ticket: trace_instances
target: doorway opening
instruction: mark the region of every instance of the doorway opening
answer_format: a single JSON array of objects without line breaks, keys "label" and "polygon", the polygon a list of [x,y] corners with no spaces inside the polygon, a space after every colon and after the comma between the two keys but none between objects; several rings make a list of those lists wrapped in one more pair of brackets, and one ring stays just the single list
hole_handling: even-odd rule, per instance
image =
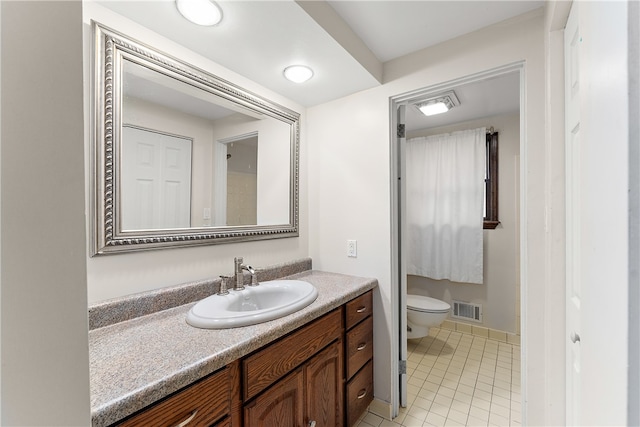
[{"label": "doorway opening", "polygon": [[[524,157],[525,153],[524,100],[524,62],[519,62],[458,79],[401,94],[390,99],[391,127],[392,233],[394,237],[392,245],[392,288],[393,330],[398,332],[393,351],[398,357],[392,369],[393,377],[392,416],[398,416],[401,407],[406,407],[415,393],[415,386],[408,383],[408,374],[413,368],[411,360],[407,366],[407,291],[449,302],[460,302],[484,305],[483,325],[460,322],[450,317],[441,327],[448,330],[485,334],[521,348],[520,337],[526,306],[522,301],[526,284],[522,270],[525,229],[523,189],[525,185]],[[456,132],[461,129],[492,128],[501,134],[500,158],[501,182],[506,182],[500,189],[501,210],[497,229],[484,231],[483,245],[485,249],[485,274],[483,284],[464,284],[426,278],[407,274],[408,232],[406,217],[407,207],[406,178],[406,146],[412,138]],[[423,101],[451,91],[455,92],[460,104],[447,113],[425,118],[415,106]],[[526,378],[518,378],[518,386],[523,389]],[[507,254],[508,260],[499,261],[500,254]],[[522,366],[517,372],[526,372]],[[510,240],[508,245],[501,240]],[[522,412],[522,404],[517,407]],[[521,422],[525,421],[523,412]],[[518,356],[517,361],[524,360]]]}]

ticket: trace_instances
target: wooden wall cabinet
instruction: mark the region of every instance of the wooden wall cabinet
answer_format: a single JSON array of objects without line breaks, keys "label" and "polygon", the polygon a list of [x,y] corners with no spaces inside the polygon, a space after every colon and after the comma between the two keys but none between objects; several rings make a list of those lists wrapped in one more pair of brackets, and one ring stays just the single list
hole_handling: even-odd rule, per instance
[{"label": "wooden wall cabinet", "polygon": [[191,427],[195,426],[254,427],[335,427],[352,426],[373,399],[373,346],[372,291],[368,292],[264,347],[117,424],[126,427],[149,425]]}]

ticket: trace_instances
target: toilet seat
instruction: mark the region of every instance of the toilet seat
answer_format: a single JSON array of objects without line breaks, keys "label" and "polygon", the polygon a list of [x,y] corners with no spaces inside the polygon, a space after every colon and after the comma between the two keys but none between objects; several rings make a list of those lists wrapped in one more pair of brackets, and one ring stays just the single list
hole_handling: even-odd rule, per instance
[{"label": "toilet seat", "polygon": [[427,313],[444,313],[449,312],[451,308],[449,304],[443,301],[434,298],[418,295],[407,295],[407,308],[415,311]]}]

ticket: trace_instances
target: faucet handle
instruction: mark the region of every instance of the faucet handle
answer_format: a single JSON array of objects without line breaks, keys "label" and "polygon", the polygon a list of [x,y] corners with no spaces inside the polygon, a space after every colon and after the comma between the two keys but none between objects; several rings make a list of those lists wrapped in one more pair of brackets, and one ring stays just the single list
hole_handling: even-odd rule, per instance
[{"label": "faucet handle", "polygon": [[228,281],[233,277],[228,276],[220,275],[221,281],[220,287],[218,292],[217,295],[221,295],[220,296],[229,294],[228,287]]},{"label": "faucet handle", "polygon": [[251,273],[251,281],[250,286],[257,286],[259,285],[258,276],[258,269],[253,269],[253,271]]}]

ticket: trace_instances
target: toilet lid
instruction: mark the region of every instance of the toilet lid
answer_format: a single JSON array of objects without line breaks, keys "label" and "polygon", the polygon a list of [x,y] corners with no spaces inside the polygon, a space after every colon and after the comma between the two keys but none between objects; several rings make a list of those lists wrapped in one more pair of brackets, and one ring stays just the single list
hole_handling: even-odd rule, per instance
[{"label": "toilet lid", "polygon": [[434,298],[418,295],[407,295],[407,307],[413,310],[423,312],[438,312],[436,313],[448,312],[450,309],[450,305],[443,301]]}]

